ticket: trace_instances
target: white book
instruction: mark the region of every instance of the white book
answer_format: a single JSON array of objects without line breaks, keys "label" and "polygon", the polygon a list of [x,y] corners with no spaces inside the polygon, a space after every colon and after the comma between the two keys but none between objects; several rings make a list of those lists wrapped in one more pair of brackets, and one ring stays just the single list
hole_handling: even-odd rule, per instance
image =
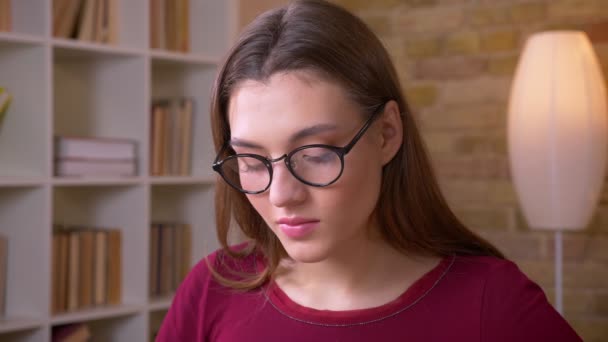
[{"label": "white book", "polygon": [[96,177],[111,177],[115,176],[119,177],[126,176],[136,176],[136,169],[135,160],[103,160],[81,159],[60,159],[55,161],[55,175],[62,177],[70,176],[81,177],[93,176]]},{"label": "white book", "polygon": [[102,138],[70,137],[60,136],[55,138],[55,159],[71,158],[82,159],[96,159],[131,160],[136,159],[136,143],[134,140],[126,139]]}]

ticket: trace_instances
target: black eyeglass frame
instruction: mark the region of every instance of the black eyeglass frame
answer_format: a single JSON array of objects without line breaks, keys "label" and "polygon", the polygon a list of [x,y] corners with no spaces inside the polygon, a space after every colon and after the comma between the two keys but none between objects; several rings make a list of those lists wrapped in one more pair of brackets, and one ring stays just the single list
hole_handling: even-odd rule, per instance
[{"label": "black eyeglass frame", "polygon": [[[224,145],[216,157],[212,165],[213,170],[222,176],[225,182],[235,189],[243,193],[250,194],[259,194],[265,192],[269,188],[272,183],[273,177],[273,164],[281,160],[284,160],[286,167],[293,176],[301,182],[307,185],[315,187],[326,187],[336,182],[341,176],[344,170],[344,156],[348,154],[368,129],[383,110],[386,104],[386,102],[376,109],[349,143],[342,147],[323,144],[311,144],[301,146],[280,157],[273,159],[269,159],[260,155],[248,153],[238,154],[231,155],[219,161],[221,154],[229,147],[229,141]],[[339,173],[336,178],[329,182],[321,184],[312,183],[305,180],[298,176],[291,166],[291,157],[296,153],[302,150],[311,148],[324,148],[332,151],[338,155],[341,163],[341,168]],[[265,165],[269,172],[269,179],[268,184],[263,190],[257,191],[247,191],[232,183],[224,174],[222,170],[222,164],[227,161],[238,158],[239,157],[248,157],[256,159],[260,161]]]}]

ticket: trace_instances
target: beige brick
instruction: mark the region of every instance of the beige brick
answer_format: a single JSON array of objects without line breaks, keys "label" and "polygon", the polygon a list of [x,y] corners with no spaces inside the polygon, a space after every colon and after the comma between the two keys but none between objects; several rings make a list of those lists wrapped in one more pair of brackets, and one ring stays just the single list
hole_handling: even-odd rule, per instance
[{"label": "beige brick", "polygon": [[382,9],[380,10],[390,9],[401,4],[401,0],[376,0],[372,1],[366,0],[332,0],[330,1],[345,8],[351,11],[357,12],[360,11],[376,9]]},{"label": "beige brick", "polygon": [[548,17],[556,22],[563,21],[569,22],[573,21],[577,22],[594,21],[608,18],[608,7],[605,0],[553,0],[548,3]]},{"label": "beige brick", "polygon": [[405,50],[407,55],[414,58],[435,56],[439,55],[440,51],[440,42],[438,38],[429,38],[427,39],[413,40],[405,43]]},{"label": "beige brick", "polygon": [[407,32],[408,34],[425,33],[443,33],[450,32],[463,26],[464,15],[462,6],[438,6],[438,7],[402,10],[397,12],[395,21],[396,25],[395,29],[401,32]]},{"label": "beige brick", "polygon": [[432,6],[437,5],[438,1],[439,0],[401,0],[401,3],[411,7],[428,7]]},{"label": "beige brick", "polygon": [[488,72],[490,75],[503,76],[510,76],[515,74],[516,69],[518,62],[519,56],[510,56],[506,57],[501,57],[491,58],[488,62]]},{"label": "beige brick", "polygon": [[[582,262],[589,257],[589,249],[591,241],[590,237],[583,232],[562,232],[562,255],[565,262]],[[547,242],[547,259],[554,260],[555,244],[555,234],[551,231]]]},{"label": "beige brick", "polygon": [[537,22],[545,19],[547,14],[546,3],[537,3],[531,2],[529,3],[520,3],[513,6],[509,9],[509,13],[511,18],[511,21],[515,23],[526,24],[533,22]]},{"label": "beige brick", "polygon": [[510,181],[504,180],[473,180],[447,179],[438,177],[442,191],[449,203],[454,207],[473,205],[485,205],[490,206],[507,205],[512,206],[517,204],[517,200],[515,191]]},{"label": "beige brick", "polygon": [[[538,284],[546,291],[554,286],[554,263],[546,261],[527,260],[515,261],[524,274],[526,274],[530,279]],[[551,298],[554,296],[549,296],[547,297]]]},{"label": "beige brick", "polygon": [[462,31],[450,35],[446,37],[444,44],[444,52],[447,54],[462,54],[466,55],[478,53],[480,49],[480,40],[479,33],[472,31]]},{"label": "beige brick", "polygon": [[414,70],[416,78],[420,79],[435,80],[458,79],[469,78],[481,75],[486,69],[487,61],[481,58],[456,56],[457,57],[450,57],[427,59],[419,61]]},{"label": "beige brick", "polygon": [[512,233],[504,232],[484,231],[479,233],[491,242],[504,253],[506,257],[519,262],[523,260],[539,260],[542,256],[541,249],[544,242],[544,236],[540,234],[528,233]]},{"label": "beige brick", "polygon": [[480,103],[473,103],[474,104],[440,106],[431,109],[424,114],[419,121],[421,128],[425,130],[444,131],[456,130],[461,131],[471,130],[476,131],[483,131],[501,129],[506,125],[506,104]]},{"label": "beige brick", "polygon": [[387,15],[370,15],[366,16],[360,16],[363,20],[372,30],[376,35],[383,36],[391,35],[392,31],[391,18]]},{"label": "beige brick", "polygon": [[407,100],[411,106],[415,108],[419,108],[433,105],[436,101],[438,96],[438,91],[436,86],[432,85],[419,85],[417,86],[413,86],[406,88],[405,92],[406,94]]},{"label": "beige brick", "polygon": [[505,24],[509,23],[509,13],[501,7],[491,6],[493,7],[473,7],[469,14],[469,18],[471,25],[476,27],[493,26]]},{"label": "beige brick", "polygon": [[519,35],[517,31],[508,30],[506,31],[498,31],[484,34],[481,38],[481,50],[488,52],[498,52],[514,50],[518,47],[518,39]]},{"label": "beige brick", "polygon": [[512,219],[512,208],[506,207],[499,207],[479,206],[477,207],[469,207],[455,208],[454,211],[458,218],[468,227],[476,231],[479,230],[509,230]]},{"label": "beige brick", "polygon": [[[597,295],[592,292],[588,290],[575,290],[565,289],[563,292],[563,306],[565,315],[572,315],[589,314],[593,313],[595,304],[597,300]],[[551,295],[551,297],[554,297],[554,291],[548,291],[546,295]]]},{"label": "beige brick", "polygon": [[593,313],[607,317],[608,315],[608,290],[604,290],[604,292],[595,294],[593,302]]},{"label": "beige brick", "polygon": [[402,84],[406,84],[413,79],[413,67],[411,63],[403,57],[399,58],[392,57],[397,74]]},{"label": "beige brick", "polygon": [[563,274],[563,283],[565,288],[588,289],[604,289],[608,288],[608,264],[603,264],[595,262],[586,262],[584,263],[564,263]]},{"label": "beige brick", "polygon": [[456,145],[456,141],[461,138],[462,134],[455,132],[423,132],[422,137],[430,153],[439,156],[441,155],[454,153],[454,146]]},{"label": "beige brick", "polygon": [[598,235],[590,236],[590,241],[589,241],[587,257],[591,260],[608,263],[608,234]]},{"label": "beige brick", "polygon": [[476,103],[508,103],[511,79],[490,77],[480,77],[482,78],[467,80],[454,80],[442,82],[440,102],[443,105],[458,105]]},{"label": "beige brick", "polygon": [[605,342],[608,335],[608,317],[590,317],[572,318],[566,317],[573,328],[580,336],[585,342]]},{"label": "beige brick", "polygon": [[605,205],[608,204],[608,186],[604,185],[603,190],[600,196],[600,203],[596,207],[588,226],[588,230],[592,232],[608,232],[608,206]]},{"label": "beige brick", "polygon": [[434,165],[438,176],[445,178],[468,179],[509,179],[509,169],[507,157],[483,156],[446,156],[435,158]]},{"label": "beige brick", "polygon": [[507,156],[507,140],[505,135],[487,133],[484,135],[466,135],[459,139],[455,142],[454,151],[461,154],[477,154]]}]

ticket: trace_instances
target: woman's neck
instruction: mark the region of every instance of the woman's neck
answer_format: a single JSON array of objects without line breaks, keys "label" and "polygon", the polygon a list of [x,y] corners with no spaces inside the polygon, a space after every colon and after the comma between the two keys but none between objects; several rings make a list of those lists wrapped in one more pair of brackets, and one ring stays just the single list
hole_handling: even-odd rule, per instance
[{"label": "woman's neck", "polygon": [[281,265],[276,280],[277,285],[294,301],[301,305],[317,309],[332,310],[353,310],[380,306],[393,300],[406,291],[409,286],[427,272],[437,265],[439,258],[409,257],[396,250],[381,238],[377,237],[372,239],[361,239],[345,245],[340,249],[333,252],[331,256],[322,261],[315,263],[304,263],[292,261]]}]

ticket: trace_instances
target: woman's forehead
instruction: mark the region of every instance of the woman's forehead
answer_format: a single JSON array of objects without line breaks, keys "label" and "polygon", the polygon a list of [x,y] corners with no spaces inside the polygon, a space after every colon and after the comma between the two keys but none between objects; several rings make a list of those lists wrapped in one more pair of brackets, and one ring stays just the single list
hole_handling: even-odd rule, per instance
[{"label": "woman's forehead", "polygon": [[312,78],[308,75],[293,73],[275,74],[265,82],[249,80],[242,82],[235,90],[230,98],[229,109],[230,135],[233,140],[262,146],[279,145],[283,146],[297,144],[297,140],[302,140],[311,136],[326,136],[347,130],[353,122],[358,112],[357,107],[347,96],[343,88],[335,83]]},{"label": "woman's forehead", "polygon": [[284,124],[291,123],[296,124],[310,120],[316,121],[321,120],[340,120],[344,112],[352,112],[357,106],[349,100],[344,89],[335,83],[323,80],[308,73],[296,72],[274,74],[267,81],[246,80],[241,82],[233,91],[229,99],[228,114],[232,128],[243,122],[248,126],[263,122],[271,122],[275,124]]}]

